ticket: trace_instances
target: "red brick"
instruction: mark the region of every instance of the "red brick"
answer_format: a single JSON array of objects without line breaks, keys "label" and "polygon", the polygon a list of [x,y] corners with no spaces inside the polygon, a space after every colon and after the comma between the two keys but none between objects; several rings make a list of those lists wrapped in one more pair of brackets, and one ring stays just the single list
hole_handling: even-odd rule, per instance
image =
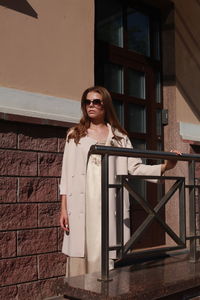
[{"label": "red brick", "polygon": [[0,288],[0,299],[5,300],[18,300],[18,290],[17,286],[8,286],[10,287],[6,287]]},{"label": "red brick", "polygon": [[27,176],[33,176],[37,175],[37,154],[35,153],[18,151],[10,150],[0,150],[0,172],[2,175],[6,175]]},{"label": "red brick", "polygon": [[58,152],[64,152],[64,148],[66,140],[67,132],[68,132],[68,128],[60,128],[58,132],[57,130],[58,144]]},{"label": "red brick", "polygon": [[66,137],[62,138],[59,138],[58,141],[58,151],[63,153],[64,151],[64,149],[66,141]]},{"label": "red brick", "polygon": [[58,139],[56,134],[56,130],[54,128],[45,126],[38,126],[30,125],[21,129],[21,133],[19,135],[19,149],[28,149],[33,150],[48,151],[57,152],[58,148]]},{"label": "red brick", "polygon": [[15,284],[29,281],[38,279],[37,278],[37,262],[36,257],[32,257],[28,256],[30,257],[15,258],[11,259],[5,259],[0,261],[0,265],[1,283],[3,286],[6,285]]},{"label": "red brick", "polygon": [[45,204],[39,204],[38,207],[38,226],[40,227],[45,226],[59,226],[60,207],[60,203],[47,203]]},{"label": "red brick", "polygon": [[3,204],[2,206],[1,204],[0,215],[0,220],[1,218],[0,226],[0,230],[15,229],[21,229],[33,227],[37,227],[37,204]]},{"label": "red brick", "polygon": [[19,202],[46,202],[57,201],[58,195],[58,186],[57,179],[53,178],[20,178],[19,181]]},{"label": "red brick", "polygon": [[39,255],[38,260],[38,267],[39,279],[50,278],[48,277],[64,276],[66,273],[66,255],[65,255],[61,253],[51,253],[49,254]]},{"label": "red brick", "polygon": [[16,125],[11,123],[12,122],[2,122],[1,120],[0,125],[0,148],[16,148],[17,146],[17,130]]},{"label": "red brick", "polygon": [[46,228],[48,229],[43,229],[23,230],[18,232],[17,251],[18,255],[25,255],[41,253],[48,252],[52,252],[57,250],[57,228]]},{"label": "red brick", "polygon": [[50,279],[42,280],[35,282],[18,285],[18,300],[23,300],[27,299],[36,300],[43,300],[47,298],[47,297],[51,297],[59,295],[60,292],[63,292],[64,280],[63,278],[54,278]]},{"label": "red brick", "polygon": [[62,249],[63,240],[64,232],[62,228],[60,226],[58,229],[58,251],[61,251]]},{"label": "red brick", "polygon": [[0,232],[0,258],[6,258],[14,256],[16,256],[16,233],[14,232]]},{"label": "red brick", "polygon": [[0,203],[11,202],[16,202],[17,200],[17,179],[13,178],[9,178],[7,177],[5,178],[0,178]]},{"label": "red brick", "polygon": [[40,154],[39,157],[39,175],[42,176],[60,176],[61,173],[62,157],[64,155],[60,154],[51,154],[47,153],[49,154]]}]

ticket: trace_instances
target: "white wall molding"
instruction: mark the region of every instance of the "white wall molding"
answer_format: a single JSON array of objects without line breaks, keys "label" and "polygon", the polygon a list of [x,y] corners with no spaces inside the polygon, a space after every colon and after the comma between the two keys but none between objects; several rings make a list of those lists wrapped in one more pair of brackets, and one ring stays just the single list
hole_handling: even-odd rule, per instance
[{"label": "white wall molding", "polygon": [[79,101],[63,98],[56,97],[47,95],[14,89],[10,88],[0,87],[0,112],[18,115],[39,118],[68,122],[77,123],[80,119],[81,114],[80,103]]},{"label": "white wall molding", "polygon": [[196,124],[180,122],[180,135],[181,135],[183,139],[187,140],[196,141],[200,141],[200,125]]}]

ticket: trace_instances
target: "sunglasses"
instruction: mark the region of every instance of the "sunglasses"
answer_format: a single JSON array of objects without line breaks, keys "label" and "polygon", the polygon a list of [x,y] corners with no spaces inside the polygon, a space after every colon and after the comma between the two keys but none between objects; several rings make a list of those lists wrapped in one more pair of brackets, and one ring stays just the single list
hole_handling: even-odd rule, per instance
[{"label": "sunglasses", "polygon": [[103,101],[100,99],[95,99],[91,100],[87,99],[84,99],[83,102],[84,104],[89,106],[92,102],[93,107],[94,106],[98,106],[99,107],[103,105]]}]

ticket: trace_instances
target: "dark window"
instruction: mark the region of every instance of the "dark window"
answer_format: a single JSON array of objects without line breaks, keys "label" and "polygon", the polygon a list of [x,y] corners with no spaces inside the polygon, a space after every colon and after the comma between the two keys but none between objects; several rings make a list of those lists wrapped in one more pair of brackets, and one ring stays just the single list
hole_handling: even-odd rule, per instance
[{"label": "dark window", "polygon": [[[160,37],[160,13],[155,8],[139,5],[133,5],[137,1],[121,0],[96,0],[95,5],[95,22],[96,26],[95,33],[95,83],[106,87],[111,93],[118,118],[128,132],[133,145],[136,148],[142,149],[163,150],[162,102],[162,75]],[[148,195],[148,190],[152,191],[157,189],[154,184],[154,188],[144,182],[139,185],[137,181],[135,185],[147,201]],[[141,222],[143,214],[138,207],[133,213],[133,217],[141,215]],[[162,232],[161,238],[156,241],[157,244],[164,240],[164,235]],[[153,201],[155,202],[156,196]]]},{"label": "dark window", "polygon": [[160,27],[159,12],[148,7],[131,5],[131,1],[109,0],[96,0],[96,25],[95,62],[95,82],[104,86],[111,92],[118,117],[123,125],[129,133],[132,140],[138,140],[137,145],[142,144],[146,144],[147,149],[161,149],[163,138],[163,130],[161,117],[162,113],[161,75],[160,48]]}]

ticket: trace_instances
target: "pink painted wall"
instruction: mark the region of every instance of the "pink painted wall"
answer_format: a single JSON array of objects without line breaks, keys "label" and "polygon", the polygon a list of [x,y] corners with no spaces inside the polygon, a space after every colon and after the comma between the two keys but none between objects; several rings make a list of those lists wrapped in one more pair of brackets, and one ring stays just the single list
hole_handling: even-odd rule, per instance
[{"label": "pink painted wall", "polygon": [[[28,3],[31,7],[28,12],[34,10],[37,18],[31,16],[13,9],[10,9],[0,5],[0,34],[1,38],[0,61],[0,86],[8,87],[56,96],[78,100],[83,90],[93,84],[94,52],[94,0],[41,0],[27,0]],[[25,11],[25,7],[18,6]]]}]

